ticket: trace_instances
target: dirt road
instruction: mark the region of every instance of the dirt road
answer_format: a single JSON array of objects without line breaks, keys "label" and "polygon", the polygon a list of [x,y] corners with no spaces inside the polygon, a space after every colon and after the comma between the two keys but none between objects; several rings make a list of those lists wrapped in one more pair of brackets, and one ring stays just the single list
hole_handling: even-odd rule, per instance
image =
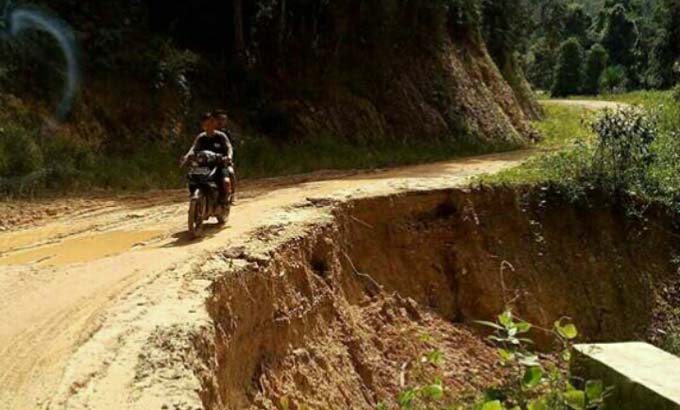
[{"label": "dirt road", "polygon": [[546,100],[541,102],[545,104],[550,104],[563,105],[583,108],[589,110],[595,110],[614,109],[625,106],[628,104],[609,101],[587,100]]},{"label": "dirt road", "polygon": [[205,320],[202,291],[207,285],[192,277],[193,267],[203,263],[218,251],[246,243],[263,228],[288,225],[325,216],[315,208],[299,208],[298,204],[399,192],[406,190],[433,189],[461,184],[470,176],[496,171],[516,165],[528,156],[527,151],[377,172],[360,173],[338,177],[322,175],[322,181],[278,180],[262,181],[247,185],[227,227],[210,230],[202,241],[189,241],[185,235],[186,204],[184,191],[150,195],[146,197],[89,202],[85,210],[71,211],[27,229],[20,229],[0,234],[0,316],[4,319],[0,331],[0,401],[7,410],[78,408],[105,409],[152,408],[167,397],[167,392],[154,394],[152,383],[136,393],[131,387],[140,376],[137,360],[155,329],[187,321],[199,322]]},{"label": "dirt road", "polygon": [[[185,234],[186,196],[185,191],[157,192],[137,197],[58,201],[40,204],[23,214],[11,203],[1,210],[8,216],[18,215],[0,236],[0,404],[8,410],[55,409],[161,409],[172,399],[183,409],[200,409],[195,376],[171,366],[172,370],[144,367],[140,358],[163,355],[172,350],[168,345],[182,345],[184,325],[210,324],[205,307],[206,289],[211,283],[200,274],[215,255],[250,243],[264,232],[281,228],[293,235],[307,222],[330,217],[326,204],[349,199],[410,191],[440,189],[463,184],[470,176],[494,172],[517,165],[531,154],[524,151],[383,171],[347,173],[318,173],[310,176],[259,181],[245,184],[228,226],[210,229],[201,241],[189,241]],[[173,337],[158,338],[159,332]]]}]

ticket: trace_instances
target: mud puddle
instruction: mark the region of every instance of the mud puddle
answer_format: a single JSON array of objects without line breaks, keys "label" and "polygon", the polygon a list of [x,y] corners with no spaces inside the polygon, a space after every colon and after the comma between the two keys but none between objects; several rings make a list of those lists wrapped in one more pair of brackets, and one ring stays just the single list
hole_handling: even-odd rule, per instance
[{"label": "mud puddle", "polygon": [[144,246],[146,242],[162,236],[165,232],[150,230],[148,231],[113,231],[92,235],[81,236],[65,239],[57,243],[38,247],[32,249],[13,252],[0,257],[0,265],[12,265],[39,264],[45,266],[61,266],[78,263],[84,263],[111,256],[125,252],[137,246]]}]

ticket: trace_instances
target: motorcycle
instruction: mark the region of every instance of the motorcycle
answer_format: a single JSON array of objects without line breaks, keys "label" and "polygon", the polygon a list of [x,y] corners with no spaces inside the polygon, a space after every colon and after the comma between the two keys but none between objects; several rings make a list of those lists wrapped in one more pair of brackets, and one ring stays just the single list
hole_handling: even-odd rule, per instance
[{"label": "motorcycle", "polygon": [[226,223],[230,213],[231,203],[231,189],[227,190],[226,205],[220,204],[216,174],[225,160],[223,156],[210,151],[201,151],[188,158],[188,171],[187,176],[190,193],[190,203],[188,215],[188,232],[194,239],[203,235],[203,223],[214,216],[221,225]]}]

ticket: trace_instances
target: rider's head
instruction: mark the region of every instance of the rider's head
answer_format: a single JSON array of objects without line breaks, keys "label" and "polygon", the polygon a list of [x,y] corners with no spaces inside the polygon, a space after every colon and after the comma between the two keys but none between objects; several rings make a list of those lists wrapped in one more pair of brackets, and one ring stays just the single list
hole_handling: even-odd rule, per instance
[{"label": "rider's head", "polygon": [[217,109],[213,114],[216,120],[218,128],[226,128],[228,120],[228,115],[226,111],[222,109]]},{"label": "rider's head", "polygon": [[207,113],[202,116],[201,121],[201,126],[204,132],[205,132],[210,135],[214,133],[217,127],[216,120],[215,122],[215,118],[211,113]]}]

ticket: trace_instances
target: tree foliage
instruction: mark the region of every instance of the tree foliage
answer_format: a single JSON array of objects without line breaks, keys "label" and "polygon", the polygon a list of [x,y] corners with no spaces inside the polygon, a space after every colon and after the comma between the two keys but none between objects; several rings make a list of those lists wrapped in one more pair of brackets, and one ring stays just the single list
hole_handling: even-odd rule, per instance
[{"label": "tree foliage", "polygon": [[606,50],[600,43],[593,45],[587,54],[584,73],[583,92],[586,94],[595,95],[599,94],[600,88],[600,82],[603,72],[607,69],[608,55]]},{"label": "tree foliage", "polygon": [[[605,69],[609,75],[606,81],[608,89],[626,87],[630,89],[647,88],[669,88],[679,80],[678,74],[680,55],[680,3],[676,0],[552,0],[542,1],[534,0],[535,9],[527,26],[533,28],[529,34],[524,55],[524,63],[528,78],[534,86],[545,89],[547,84],[553,84],[558,66],[558,56],[562,43],[572,37],[577,38],[583,47],[588,50],[598,43],[603,47],[608,56],[607,64],[612,66]],[[589,92],[596,89],[593,75],[584,77],[583,89]]]},{"label": "tree foliage", "polygon": [[563,97],[579,93],[581,89],[583,65],[583,49],[577,38],[571,38],[562,44],[559,54],[557,65],[555,71],[555,77],[551,92],[552,96],[557,97]]}]

